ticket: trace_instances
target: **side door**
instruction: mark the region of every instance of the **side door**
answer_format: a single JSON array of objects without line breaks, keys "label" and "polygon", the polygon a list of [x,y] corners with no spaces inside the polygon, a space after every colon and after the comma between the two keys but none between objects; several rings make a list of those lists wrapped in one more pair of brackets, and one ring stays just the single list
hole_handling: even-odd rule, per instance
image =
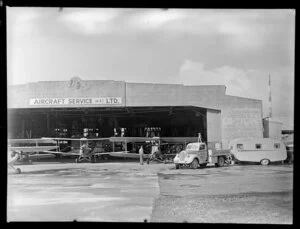
[{"label": "side door", "polygon": [[200,158],[199,164],[206,163],[207,159],[207,149],[205,144],[203,142],[201,145],[200,143],[199,150],[199,160]]}]

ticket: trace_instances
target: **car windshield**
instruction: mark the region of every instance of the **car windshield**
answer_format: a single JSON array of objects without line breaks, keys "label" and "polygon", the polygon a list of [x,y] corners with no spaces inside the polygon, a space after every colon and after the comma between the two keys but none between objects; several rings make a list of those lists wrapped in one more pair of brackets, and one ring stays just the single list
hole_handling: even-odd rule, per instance
[{"label": "car windshield", "polygon": [[188,150],[199,150],[199,144],[188,144],[186,148]]}]

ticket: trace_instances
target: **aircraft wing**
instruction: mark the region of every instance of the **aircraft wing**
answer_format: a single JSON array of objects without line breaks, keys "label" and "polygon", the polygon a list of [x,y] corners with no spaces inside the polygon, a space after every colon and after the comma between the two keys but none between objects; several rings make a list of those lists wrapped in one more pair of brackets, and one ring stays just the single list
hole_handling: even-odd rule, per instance
[{"label": "aircraft wing", "polygon": [[69,152],[54,151],[42,151],[45,153],[51,154],[56,155],[54,154],[65,156],[78,156],[81,154],[78,152],[71,152],[73,151]]},{"label": "aircraft wing", "polygon": [[8,139],[8,144],[19,144],[19,143],[24,144],[37,143],[35,144],[42,143],[50,143],[55,144],[55,140],[54,142],[53,140],[49,138],[49,139],[36,138],[34,139]]},{"label": "aircraft wing", "polygon": [[52,154],[31,154],[33,155],[28,155],[29,157],[29,159],[34,159],[39,158],[37,159],[44,158],[53,158],[56,156]]},{"label": "aircraft wing", "polygon": [[102,141],[109,140],[109,138],[60,138],[52,137],[54,138],[50,137],[42,137],[42,139],[48,140],[52,140],[50,139],[57,141]]},{"label": "aircraft wing", "polygon": [[27,153],[42,152],[47,151],[52,149],[56,149],[59,147],[57,146],[22,146],[18,147],[10,146],[7,148],[10,150],[18,151],[22,151],[23,153]]},{"label": "aircraft wing", "polygon": [[183,143],[198,142],[198,137],[160,137],[160,140],[164,142],[173,143]]},{"label": "aircraft wing", "polygon": [[98,156],[103,155],[110,155],[110,153],[108,152],[100,152],[102,153],[98,152],[100,153],[93,153],[93,154]]},{"label": "aircraft wing", "polygon": [[[109,152],[108,154],[111,156],[115,157],[130,158],[140,158],[140,155],[136,153],[129,153],[129,151],[121,151],[119,152]],[[148,154],[144,154],[143,156],[144,158],[148,158],[149,156]]]},{"label": "aircraft wing", "polygon": [[108,139],[110,140],[108,141],[115,142],[128,142],[126,143],[131,142],[148,142],[156,140],[159,140],[158,136],[157,138],[145,137],[112,137]]},{"label": "aircraft wing", "polygon": [[51,154],[56,154],[61,155],[59,154],[64,154],[67,152],[56,151],[46,150],[41,152]]},{"label": "aircraft wing", "polygon": [[194,142],[198,142],[198,137],[112,137],[108,139],[110,140],[108,141],[115,142],[150,142],[154,141],[159,140],[162,142],[173,143],[185,143]]}]

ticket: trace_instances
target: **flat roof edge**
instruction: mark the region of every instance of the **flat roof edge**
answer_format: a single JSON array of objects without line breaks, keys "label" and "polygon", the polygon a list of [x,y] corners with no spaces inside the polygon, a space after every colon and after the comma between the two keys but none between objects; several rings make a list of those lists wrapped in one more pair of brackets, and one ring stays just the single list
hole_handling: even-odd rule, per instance
[{"label": "flat roof edge", "polygon": [[224,95],[228,97],[240,99],[249,100],[262,102],[264,100],[259,99],[255,99],[251,98],[238,96],[230,95]]}]

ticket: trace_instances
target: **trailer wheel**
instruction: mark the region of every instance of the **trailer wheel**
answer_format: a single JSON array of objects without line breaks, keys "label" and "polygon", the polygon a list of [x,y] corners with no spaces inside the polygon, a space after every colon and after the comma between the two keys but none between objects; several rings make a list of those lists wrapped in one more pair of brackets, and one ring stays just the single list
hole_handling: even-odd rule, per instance
[{"label": "trailer wheel", "polygon": [[225,162],[224,157],[220,156],[219,158],[218,156],[218,161],[216,165],[218,166],[216,167],[223,167]]},{"label": "trailer wheel", "polygon": [[199,164],[198,160],[196,158],[194,159],[193,160],[190,166],[191,166],[192,169],[197,169],[197,168]]},{"label": "trailer wheel", "polygon": [[260,162],[260,164],[265,166],[268,165],[269,165],[270,161],[269,159],[262,159]]},{"label": "trailer wheel", "polygon": [[180,168],[179,164],[175,164],[175,169],[179,169]]}]

